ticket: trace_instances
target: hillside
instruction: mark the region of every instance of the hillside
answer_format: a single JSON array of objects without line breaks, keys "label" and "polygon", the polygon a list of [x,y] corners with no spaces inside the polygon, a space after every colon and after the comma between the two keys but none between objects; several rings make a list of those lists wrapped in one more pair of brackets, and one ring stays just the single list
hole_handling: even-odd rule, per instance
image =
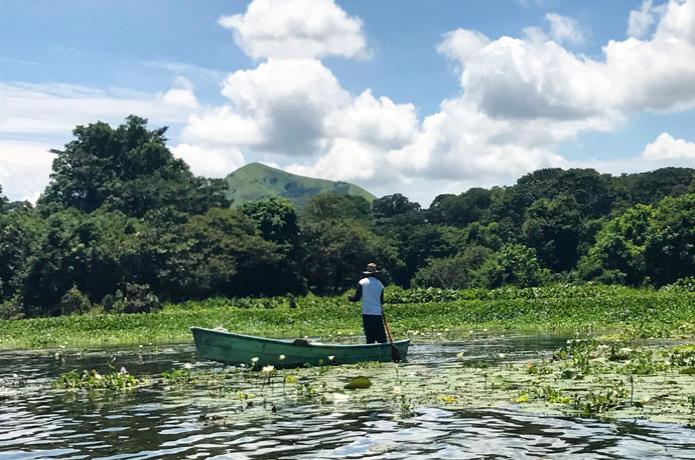
[{"label": "hillside", "polygon": [[312,178],[293,174],[258,163],[251,163],[240,168],[229,175],[225,179],[228,185],[227,197],[234,200],[234,204],[240,204],[245,202],[276,197],[284,197],[293,202],[296,206],[301,207],[312,197],[323,192],[333,192],[361,196],[372,202],[375,198],[372,194],[360,187],[346,182],[334,181]]}]

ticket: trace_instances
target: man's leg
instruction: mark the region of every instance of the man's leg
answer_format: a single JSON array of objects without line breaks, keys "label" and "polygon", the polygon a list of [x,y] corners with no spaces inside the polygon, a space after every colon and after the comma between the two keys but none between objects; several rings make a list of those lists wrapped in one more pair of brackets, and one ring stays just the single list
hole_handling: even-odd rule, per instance
[{"label": "man's leg", "polygon": [[375,316],[375,321],[374,338],[377,342],[382,343],[387,343],[387,339],[385,329],[385,327],[382,316]]},{"label": "man's leg", "polygon": [[363,328],[365,333],[366,341],[367,344],[374,343],[375,339],[373,336],[372,330],[373,327],[370,320],[372,315],[362,315],[363,323]]}]

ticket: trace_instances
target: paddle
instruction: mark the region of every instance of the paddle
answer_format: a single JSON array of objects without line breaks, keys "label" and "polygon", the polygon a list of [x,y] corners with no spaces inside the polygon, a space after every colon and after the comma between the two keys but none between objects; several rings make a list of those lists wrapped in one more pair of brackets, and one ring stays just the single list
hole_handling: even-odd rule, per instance
[{"label": "paddle", "polygon": [[392,335],[388,324],[385,317],[383,305],[382,303],[382,317],[385,328],[391,347],[391,356],[393,361],[397,363],[401,361],[401,357],[400,352],[394,344]]}]

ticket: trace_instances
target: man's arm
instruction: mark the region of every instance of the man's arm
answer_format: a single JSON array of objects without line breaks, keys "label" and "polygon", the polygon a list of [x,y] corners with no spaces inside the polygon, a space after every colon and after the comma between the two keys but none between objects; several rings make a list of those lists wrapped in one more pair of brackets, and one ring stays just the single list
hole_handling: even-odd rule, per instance
[{"label": "man's arm", "polygon": [[357,302],[361,300],[362,294],[362,285],[358,283],[356,290],[355,295],[352,296],[348,296],[348,300],[352,302]]}]

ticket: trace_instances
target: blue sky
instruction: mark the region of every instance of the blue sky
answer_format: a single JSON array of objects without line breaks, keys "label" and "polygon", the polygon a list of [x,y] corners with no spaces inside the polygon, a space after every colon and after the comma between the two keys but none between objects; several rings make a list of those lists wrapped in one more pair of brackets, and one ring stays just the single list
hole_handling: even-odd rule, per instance
[{"label": "blue sky", "polygon": [[[51,157],[45,149],[59,147],[70,138],[70,126],[101,120],[116,123],[130,112],[147,115],[153,125],[170,125],[170,147],[200,175],[222,176],[246,162],[261,161],[304,174],[356,182],[380,194],[402,192],[426,204],[438,193],[462,191],[471,186],[505,184],[538,167],[593,167],[613,173],[695,163],[695,69],[682,61],[695,58],[695,8],[692,1],[604,1],[564,2],[557,0],[460,1],[448,0],[337,0],[174,1],[4,0],[0,3],[0,184],[11,199],[36,198],[46,184]],[[609,58],[604,47],[611,41],[617,44]]]}]

